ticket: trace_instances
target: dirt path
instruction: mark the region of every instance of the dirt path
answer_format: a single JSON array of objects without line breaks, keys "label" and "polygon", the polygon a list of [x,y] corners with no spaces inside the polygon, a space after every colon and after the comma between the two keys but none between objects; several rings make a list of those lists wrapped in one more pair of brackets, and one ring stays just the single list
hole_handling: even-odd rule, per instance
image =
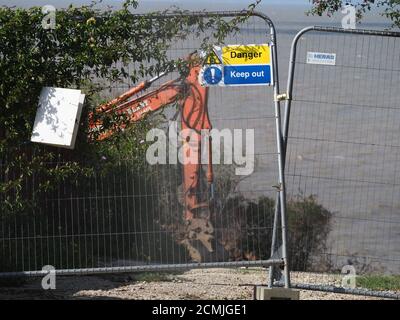
[{"label": "dirt path", "polygon": [[[67,277],[58,277],[56,281],[57,289],[44,291],[41,287],[41,280],[30,280],[21,286],[0,286],[0,299],[180,299],[201,299],[242,300],[253,299],[253,289],[255,284],[266,284],[266,271],[259,268],[249,269],[219,269],[193,270],[178,274],[169,275],[159,274],[143,274],[95,276]],[[326,275],[306,273],[292,273],[293,282],[328,284],[333,285],[340,285],[340,277],[332,275]],[[300,299],[305,300],[315,299],[322,300],[372,300],[376,298],[319,292],[300,291]]]}]

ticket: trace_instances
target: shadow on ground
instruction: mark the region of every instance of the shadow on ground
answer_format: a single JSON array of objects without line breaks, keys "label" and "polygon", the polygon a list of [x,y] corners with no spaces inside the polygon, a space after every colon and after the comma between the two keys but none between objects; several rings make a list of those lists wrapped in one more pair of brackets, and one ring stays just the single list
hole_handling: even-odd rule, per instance
[{"label": "shadow on ground", "polygon": [[[106,292],[114,291],[118,292],[123,291],[125,286],[149,282],[172,281],[172,277],[178,273],[137,273],[133,274],[101,275],[65,276],[58,276],[56,279],[56,289],[52,290],[44,290],[42,287],[42,278],[12,278],[0,280],[0,300],[63,300],[67,299],[92,300],[121,300],[120,297],[111,296]],[[94,293],[91,295],[79,295],[82,291]]]}]

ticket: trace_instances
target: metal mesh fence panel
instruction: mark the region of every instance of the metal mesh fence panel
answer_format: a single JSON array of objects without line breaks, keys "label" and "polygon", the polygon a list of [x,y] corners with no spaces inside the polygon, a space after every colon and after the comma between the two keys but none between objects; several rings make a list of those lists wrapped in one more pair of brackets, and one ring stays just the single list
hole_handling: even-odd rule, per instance
[{"label": "metal mesh fence panel", "polygon": [[[307,199],[308,205],[297,208],[296,226],[309,219],[313,227],[302,231],[309,235],[290,248],[294,270],[341,270],[344,265],[353,265],[358,273],[379,272],[400,273],[400,262],[399,161],[399,123],[400,33],[311,27],[299,33],[294,42],[292,50],[291,73],[288,90],[291,99],[288,103],[290,114],[290,126],[287,134],[286,179],[288,186],[289,207],[294,199],[300,198]],[[311,61],[310,55],[336,55],[335,65],[329,65],[328,60]],[[299,228],[290,231],[289,238],[298,238]],[[306,255],[313,255],[312,259],[299,259]]]},{"label": "metal mesh fence panel", "polygon": [[[246,130],[254,130],[254,154],[248,154],[254,161],[254,168],[250,168],[252,173],[246,176],[235,176],[235,169],[244,164],[226,163],[214,166],[216,193],[208,218],[212,229],[206,229],[213,235],[213,249],[209,250],[200,244],[187,245],[183,205],[182,176],[182,166],[177,164],[149,165],[144,157],[140,158],[129,146],[129,139],[134,142],[138,137],[124,135],[125,149],[113,150],[115,157],[111,162],[106,157],[82,164],[93,169],[95,174],[88,176],[77,176],[61,181],[56,189],[45,194],[34,208],[17,215],[0,217],[0,271],[4,276],[11,273],[40,274],[43,266],[52,265],[62,274],[151,270],[203,267],[281,264],[281,259],[269,260],[276,193],[274,186],[279,182],[277,166],[276,119],[273,88],[262,86],[252,87],[211,87],[209,93],[208,108],[214,129],[243,130],[238,139],[245,140]],[[226,44],[252,44],[271,43],[271,22],[259,16],[252,16],[224,40]],[[184,58],[200,47],[200,39],[195,34],[173,44],[169,52],[170,58]],[[135,85],[127,78],[124,84],[112,83],[102,94],[104,98],[111,99]],[[26,181],[27,195],[39,183],[43,183],[40,173],[35,173]],[[52,167],[66,160],[74,151],[60,151],[59,159],[41,165]],[[147,92],[160,86],[162,82],[177,78],[180,74],[173,72],[153,85]],[[176,105],[163,108],[166,119],[173,119],[177,111]],[[167,132],[168,121],[160,121],[158,126]],[[128,65],[127,74],[134,72],[136,65]],[[193,248],[200,252],[201,259],[196,259]],[[198,194],[199,198],[207,198],[205,191]],[[6,173],[2,171],[2,180],[12,173]],[[220,16],[233,17],[232,12]],[[246,154],[245,144],[241,153]],[[213,36],[206,33],[200,37]],[[3,161],[11,161],[11,156]]]}]

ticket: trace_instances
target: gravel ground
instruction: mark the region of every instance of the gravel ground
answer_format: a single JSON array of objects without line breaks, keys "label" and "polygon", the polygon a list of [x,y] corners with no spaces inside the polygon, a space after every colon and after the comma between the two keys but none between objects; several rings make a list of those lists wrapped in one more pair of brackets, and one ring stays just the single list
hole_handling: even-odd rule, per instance
[{"label": "gravel ground", "polygon": [[[199,299],[240,300],[253,299],[253,293],[254,285],[266,284],[266,271],[260,268],[250,268],[248,269],[218,269],[194,270],[166,276],[158,277],[147,274],[146,281],[134,274],[130,274],[95,276],[65,277],[58,277],[56,281],[56,290],[41,290],[41,280],[30,280],[21,286],[0,285],[0,299],[163,299],[180,300],[184,299],[195,300]],[[298,283],[337,285],[341,283],[340,276],[308,273],[292,273],[292,281]],[[373,300],[377,298],[320,292],[300,291],[300,300]]]}]

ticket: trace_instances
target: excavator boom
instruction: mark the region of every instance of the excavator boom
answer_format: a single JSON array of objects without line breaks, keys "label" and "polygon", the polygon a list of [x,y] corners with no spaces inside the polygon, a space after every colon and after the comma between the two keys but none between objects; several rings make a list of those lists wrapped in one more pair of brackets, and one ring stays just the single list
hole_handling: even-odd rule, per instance
[{"label": "excavator boom", "polygon": [[[193,65],[187,77],[169,81],[153,90],[138,97],[134,97],[150,87],[154,82],[168,73],[163,73],[152,79],[143,82],[111,101],[96,108],[95,113],[100,114],[113,113],[126,116],[128,123],[142,120],[144,116],[177,102],[181,109],[181,128],[184,133],[182,150],[184,158],[191,158],[195,149],[196,151],[197,161],[189,161],[183,165],[183,181],[182,185],[184,213],[182,218],[186,221],[184,235],[180,242],[187,247],[193,261],[201,262],[202,256],[197,245],[193,245],[193,242],[200,242],[208,252],[213,252],[212,242],[214,230],[210,222],[210,210],[208,201],[203,202],[201,198],[200,183],[202,168],[201,162],[202,132],[212,130],[208,112],[208,88],[202,87],[198,80],[201,65]],[[126,122],[104,131],[102,119],[96,120],[92,113],[89,117],[90,132],[98,131],[97,140],[107,139],[116,132],[126,127]],[[207,178],[209,190],[213,191],[212,149],[210,136],[206,147],[209,155],[208,163]]]},{"label": "excavator boom", "polygon": [[[126,102],[128,98],[148,88],[148,85],[144,82],[131,90],[129,94],[124,94],[110,102],[97,108],[96,111],[99,114],[109,114],[111,113],[125,116],[128,123],[136,122],[144,118],[145,115],[149,113],[154,112],[166,106],[178,101],[177,100],[182,90],[182,85],[176,80],[168,82],[157,89],[138,98]],[[100,133],[97,138],[99,140],[103,140],[109,137],[115,133],[116,129],[124,129],[126,125],[125,123],[118,124],[117,128],[102,130],[103,121],[99,120],[94,121],[94,114],[88,116],[90,120],[89,125],[91,131],[99,131]]]}]

